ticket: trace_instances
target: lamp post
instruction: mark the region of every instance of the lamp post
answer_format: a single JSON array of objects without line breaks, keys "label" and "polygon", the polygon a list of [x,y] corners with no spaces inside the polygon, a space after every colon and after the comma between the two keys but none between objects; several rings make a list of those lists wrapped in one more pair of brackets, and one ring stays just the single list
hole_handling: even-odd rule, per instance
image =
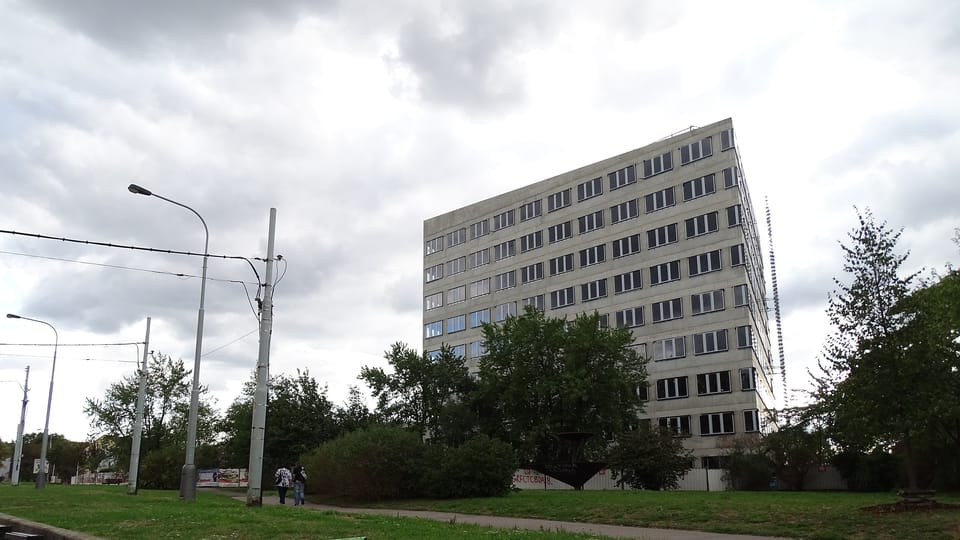
[{"label": "lamp post", "polygon": [[12,319],[20,319],[43,324],[51,328],[55,334],[55,342],[48,397],[45,422],[43,431],[40,461],[40,470],[36,480],[36,489],[44,489],[47,480],[46,461],[49,439],[48,432],[54,383],[54,379],[56,364],[56,358],[58,346],[58,333],[55,327],[49,323],[41,320],[31,318],[8,313],[6,317]]},{"label": "lamp post", "polygon": [[29,383],[29,373],[30,367],[26,365],[25,372],[26,370],[25,380],[23,388],[23,395],[20,422],[18,426],[17,439],[15,445],[14,458],[11,469],[11,485],[18,487],[19,483],[22,455],[23,437],[23,433],[25,425],[25,415],[28,401]]},{"label": "lamp post", "polygon": [[198,409],[199,377],[204,316],[204,308],[205,288],[208,258],[209,233],[206,223],[200,214],[191,207],[152,192],[147,189],[135,184],[130,184],[127,189],[132,193],[147,196],[153,196],[190,211],[199,218],[204,228],[205,238],[197,328],[191,399],[189,411],[185,459],[185,463],[182,469],[179,495],[181,500],[195,500],[196,496],[197,469],[195,463],[195,455]]}]

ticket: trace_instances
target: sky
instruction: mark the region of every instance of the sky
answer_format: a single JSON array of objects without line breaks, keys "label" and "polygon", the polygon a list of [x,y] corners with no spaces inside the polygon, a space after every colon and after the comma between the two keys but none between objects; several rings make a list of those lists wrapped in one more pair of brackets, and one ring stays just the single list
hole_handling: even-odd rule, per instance
[{"label": "sky", "polygon": [[[960,222],[960,4],[952,1],[751,2],[523,1],[254,1],[0,0],[0,230],[195,253],[203,252],[204,228],[194,214],[159,199],[129,193],[131,182],[195,209],[208,225],[210,254],[265,258],[270,207],[277,209],[276,250],[286,262],[278,265],[270,373],[293,375],[305,369],[342,405],[363,366],[387,366],[382,354],[396,341],[422,347],[423,220],[653,142],[678,131],[732,117],[748,185],[762,224],[766,199],[771,209],[791,404],[798,404],[830,327],[824,313],[835,276],[842,277],[841,241],[857,225],[857,207],[903,231],[899,247],[911,253],[904,270],[929,272],[960,260],[953,236]],[[135,371],[138,346],[72,346],[144,341],[147,317],[151,317],[150,349],[194,364],[201,258],[2,234],[0,238],[0,311],[48,321],[60,335],[49,430],[82,441],[91,432],[83,403]],[[256,367],[258,327],[249,298],[258,279],[242,260],[209,259],[200,378],[222,411],[236,398]],[[26,365],[31,367],[26,432],[42,432],[52,365],[52,348],[11,344],[50,344],[54,332],[40,323],[2,318],[0,322],[0,441],[15,439]]]}]

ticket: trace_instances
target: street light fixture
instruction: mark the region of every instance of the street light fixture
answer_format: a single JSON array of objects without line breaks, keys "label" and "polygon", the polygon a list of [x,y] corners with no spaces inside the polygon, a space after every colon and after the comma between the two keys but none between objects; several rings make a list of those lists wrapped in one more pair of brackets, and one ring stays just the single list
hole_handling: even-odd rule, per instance
[{"label": "street light fixture", "polygon": [[48,432],[54,383],[58,342],[58,333],[55,327],[49,323],[41,320],[8,313],[6,317],[12,319],[20,319],[43,324],[51,328],[55,334],[55,342],[51,372],[46,415],[42,439],[40,462],[40,470],[36,480],[36,489],[44,489],[47,480],[46,461],[49,439]]},{"label": "street light fixture", "polygon": [[196,496],[197,470],[195,463],[195,454],[198,414],[199,375],[204,317],[204,308],[205,288],[208,258],[209,233],[206,222],[197,211],[186,205],[162,196],[135,184],[129,184],[128,189],[131,193],[146,196],[153,196],[190,211],[199,218],[204,228],[205,238],[198,317],[191,398],[188,421],[185,461],[181,474],[180,489],[179,495],[182,500],[195,500]]}]

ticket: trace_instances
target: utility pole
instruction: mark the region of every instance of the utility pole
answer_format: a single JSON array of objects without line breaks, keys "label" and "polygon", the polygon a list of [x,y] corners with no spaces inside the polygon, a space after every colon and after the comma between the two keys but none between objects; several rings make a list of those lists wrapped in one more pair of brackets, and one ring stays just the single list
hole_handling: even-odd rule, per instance
[{"label": "utility pole", "polygon": [[147,316],[146,323],[146,331],[142,361],[142,366],[140,370],[140,377],[136,409],[136,415],[133,429],[128,481],[128,494],[133,495],[137,495],[137,488],[142,430],[145,400],[148,365],[148,358],[151,318]]},{"label": "utility pole", "polygon": [[19,485],[20,472],[22,456],[23,434],[25,423],[25,414],[28,401],[28,390],[29,372],[30,368],[28,365],[25,369],[26,373],[25,380],[23,387],[23,396],[20,422],[18,426],[17,439],[15,445],[15,449],[13,459],[11,477],[11,485],[15,486]]},{"label": "utility pole", "polygon": [[259,350],[256,375],[256,386],[254,398],[248,471],[248,483],[247,506],[262,506],[263,451],[264,443],[266,409],[268,394],[270,341],[272,332],[272,315],[273,269],[276,220],[276,208],[270,208],[267,253],[264,283],[264,296],[261,310],[260,325]]}]

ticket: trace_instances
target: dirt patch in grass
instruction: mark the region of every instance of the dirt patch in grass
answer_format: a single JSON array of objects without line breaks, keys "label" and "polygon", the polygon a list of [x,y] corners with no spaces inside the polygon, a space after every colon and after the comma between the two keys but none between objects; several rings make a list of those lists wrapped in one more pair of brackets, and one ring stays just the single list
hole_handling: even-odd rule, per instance
[{"label": "dirt patch in grass", "polygon": [[875,505],[861,508],[862,511],[878,514],[898,513],[907,512],[919,512],[952,509],[960,509],[960,504],[943,503],[932,500],[919,502],[912,502],[900,501],[892,503]]}]

